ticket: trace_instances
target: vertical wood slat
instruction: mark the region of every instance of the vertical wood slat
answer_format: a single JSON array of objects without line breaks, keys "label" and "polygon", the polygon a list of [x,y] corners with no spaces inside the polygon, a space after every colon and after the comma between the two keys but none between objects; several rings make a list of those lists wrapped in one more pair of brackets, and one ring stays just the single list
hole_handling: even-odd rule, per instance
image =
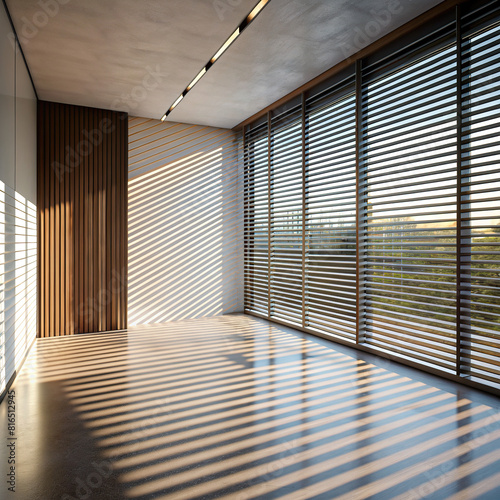
[{"label": "vertical wood slat", "polygon": [[[102,159],[103,148],[100,148],[97,153],[97,171],[95,179],[95,185],[94,189],[95,193],[94,206],[94,225],[98,228],[99,220],[99,216],[102,212],[101,192],[102,188],[102,176],[104,163]],[[102,276],[101,272],[103,264],[102,261],[102,257],[100,249],[102,245],[102,231],[97,231],[94,240],[94,255],[97,255],[96,269],[97,277],[98,277],[95,281],[94,295],[98,293],[99,284],[102,280]],[[102,301],[97,302],[98,311],[98,315],[96,327],[97,331],[101,331],[102,327],[102,316],[103,314]],[[97,115],[97,124],[102,123],[103,115],[103,110],[98,110]]]},{"label": "vertical wood slat", "polygon": [[[122,247],[121,263],[124,268],[120,270],[121,276],[119,284],[119,288],[121,292],[120,302],[122,310],[120,329],[126,328],[128,321],[127,317],[128,303],[127,283],[126,278],[128,275],[128,168],[124,170],[120,168],[120,172],[122,177],[120,184],[122,190],[122,194],[120,198],[122,205],[122,211],[121,215],[122,227],[121,234],[125,234],[125,243]],[[128,119],[126,120],[126,115],[122,114],[121,119],[122,144],[121,153],[121,164],[128,161]]]},{"label": "vertical wood slat", "polygon": [[[111,268],[108,264],[112,261],[112,249],[110,243],[112,237],[111,232],[112,217],[111,212],[111,200],[112,178],[112,171],[111,167],[113,152],[112,144],[108,144],[107,153],[107,159],[106,163],[108,167],[106,170],[107,184],[105,194],[106,192],[106,207],[105,211],[106,223],[105,244],[106,252],[106,256],[105,263],[106,261],[105,283],[111,283]],[[105,330],[112,330],[110,306],[108,301],[105,302],[106,309],[106,313],[105,315],[106,321]]]},{"label": "vertical wood slat", "polygon": [[[111,241],[109,242],[112,252],[111,262],[116,262],[116,229],[118,224],[116,206],[117,202],[116,193],[116,184],[117,180],[116,169],[116,164],[118,152],[117,144],[114,142],[112,146],[113,150],[113,156],[111,162],[112,181],[111,192],[111,215],[112,219],[111,232]],[[112,293],[110,304],[111,302],[111,311],[110,315],[111,319],[111,328],[112,330],[116,329],[116,295]],[[108,282],[111,283],[112,279]],[[119,134],[118,130],[116,134]]]},{"label": "vertical wood slat", "polygon": [[[45,321],[44,302],[44,290],[42,284],[44,282],[44,275],[41,270],[45,268],[41,264],[44,258],[43,254],[45,245],[45,233],[44,229],[45,225],[45,218],[43,212],[39,212],[37,228],[37,240],[39,248],[37,254],[37,268],[39,275],[37,281],[37,308],[39,319],[37,329],[37,335],[40,330],[40,325],[43,325]],[[42,177],[41,166],[42,165],[45,151],[44,146],[38,135],[37,140],[37,178],[39,181]],[[37,182],[37,201],[38,205],[45,206],[45,198],[42,182]],[[43,126],[42,116],[41,113],[37,112],[37,130],[41,130]]]},{"label": "vertical wood slat", "polygon": [[126,328],[126,324],[127,222],[128,121],[127,114],[48,102],[38,101],[38,230],[39,296],[38,337],[47,337]]},{"label": "vertical wood slat", "polygon": [[[101,266],[101,273],[100,278],[103,283],[107,282],[108,273],[107,242],[107,238],[106,236],[109,232],[107,217],[107,200],[108,184],[107,180],[109,173],[108,146],[108,142],[104,140],[102,151],[102,164],[108,166],[102,171],[103,179],[103,185],[101,194],[102,200],[101,223],[103,230],[101,233],[101,250],[100,254]],[[99,303],[101,314],[101,328],[104,330],[109,330],[107,319],[107,304],[102,299]],[[106,111],[104,113],[107,119]]]},{"label": "vertical wood slat", "polygon": [[[50,213],[50,208],[51,204],[50,199],[50,185],[51,183],[49,177],[50,169],[44,169],[42,172],[42,176],[45,182],[40,183],[45,194],[44,198],[45,204],[43,207],[38,203],[38,210],[42,209],[44,211],[45,221],[45,228],[44,228],[46,244],[44,254],[44,266],[42,266],[38,269],[44,269],[44,280],[43,285],[45,289],[44,297],[45,297],[43,306],[45,310],[45,322],[44,324],[46,331],[50,331],[50,319],[52,316],[49,309],[48,297],[50,296],[50,270],[49,249],[51,248]],[[45,143],[45,150],[44,159],[48,164],[50,156],[50,145],[48,141],[39,141]],[[43,120],[47,129],[50,127],[50,114],[45,112],[45,119]]]},{"label": "vertical wood slat", "polygon": [[[79,188],[80,196],[74,202],[78,204],[80,209],[79,220],[79,225],[74,229],[80,233],[80,244],[78,266],[79,274],[77,274],[80,294],[80,301],[77,306],[78,328],[77,332],[82,332],[86,331],[84,308],[84,304],[86,297],[86,285],[85,281],[86,271],[86,267],[85,263],[86,257],[86,239],[87,235],[85,229],[85,199],[86,195],[85,182],[86,173],[85,168],[85,157],[82,158],[76,169],[78,173],[79,181]],[[81,140],[80,132],[85,128],[85,117],[83,111],[77,118],[79,125],[77,129],[76,143],[77,145]]]},{"label": "vertical wood slat", "polygon": [[[90,299],[87,306],[86,322],[87,320],[87,331],[94,331],[93,316],[92,312],[93,302],[90,298],[95,298],[93,291],[93,240],[94,236],[93,231],[93,215],[92,211],[93,203],[93,170],[92,160],[88,154],[85,154],[87,174],[86,177],[86,191],[87,193],[85,203],[86,207],[87,239],[87,263],[88,267],[87,272],[87,292],[86,296]],[[85,130],[94,130],[93,119],[93,114],[86,107],[86,126]]]},{"label": "vertical wood slat", "polygon": [[[47,306],[49,309],[49,323],[50,331],[54,332],[53,335],[58,335],[57,324],[57,315],[56,302],[49,299],[56,294],[55,286],[57,278],[56,275],[56,263],[55,259],[56,243],[57,239],[56,235],[57,227],[55,221],[55,181],[53,178],[53,171],[49,168],[49,182],[50,202],[49,209],[50,213],[49,224],[50,246],[47,253],[49,257],[49,292],[47,295]],[[49,153],[49,158],[56,158],[55,147],[55,133],[49,139],[50,146]],[[50,129],[53,130],[55,126],[55,117],[56,107],[54,106],[50,111]]]},{"label": "vertical wood slat", "polygon": [[[62,308],[64,315],[63,327],[62,331],[69,331],[68,318],[70,316],[68,304],[69,300],[69,285],[67,277],[67,262],[70,255],[70,251],[71,245],[68,240],[67,222],[68,218],[66,187],[68,183],[68,177],[64,176],[61,181],[61,208],[63,217],[62,232],[61,237],[63,249],[62,254],[67,256],[67,258],[61,261],[62,270],[61,271],[62,278],[63,296],[64,304]],[[67,138],[68,124],[66,118],[66,108],[61,108],[64,134],[62,137],[63,144],[67,144]]]},{"label": "vertical wood slat", "polygon": [[[60,225],[61,229],[60,244],[60,255],[66,255],[67,251],[66,238],[66,230],[65,226],[66,222],[65,203],[65,192],[66,176],[63,176],[60,180],[59,185],[60,213]],[[65,270],[66,266],[66,259],[60,259],[60,292],[62,299],[61,310],[60,327],[61,331],[66,331],[67,327],[66,325],[67,311],[66,303],[67,301],[67,292],[65,284],[66,280]],[[61,128],[63,132],[59,138],[60,142],[65,143],[65,135],[67,126],[65,120],[64,108],[60,108],[60,116],[59,118],[62,125]]]},{"label": "vertical wood slat", "polygon": [[[74,256],[73,272],[80,277],[80,268],[82,261],[82,245],[79,228],[81,227],[81,219],[82,215],[79,201],[81,194],[81,169],[74,167],[69,173],[73,180],[74,184],[74,192],[73,205],[75,210],[75,214],[73,222],[73,231],[75,246],[73,254]],[[74,319],[74,332],[82,331],[80,320],[79,305],[82,301],[82,292],[81,279],[72,285],[75,292]],[[78,132],[80,128],[80,117],[72,112],[72,124],[73,128],[72,132],[72,144],[78,144]]]},{"label": "vertical wood slat", "polygon": [[[74,313],[73,309],[75,301],[74,293],[70,277],[70,273],[74,263],[74,244],[71,238],[72,230],[72,222],[74,215],[74,210],[71,201],[74,195],[74,175],[69,175],[66,179],[65,202],[67,217],[65,231],[66,229],[66,236],[67,246],[66,250],[67,254],[65,272],[67,296],[66,301],[67,315],[66,328],[70,335],[74,333]],[[65,142],[69,145],[72,132],[71,115],[69,107],[65,107]]]},{"label": "vertical wood slat", "polygon": [[[89,318],[89,261],[90,257],[89,252],[89,240],[91,236],[89,233],[89,214],[88,193],[89,165],[88,167],[89,157],[83,151],[78,155],[83,157],[83,196],[80,202],[82,207],[83,219],[83,229],[84,233],[83,244],[84,251],[83,262],[83,275],[82,279],[83,285],[83,297],[84,299],[82,311],[82,327],[84,332],[90,331]],[[79,144],[83,141],[83,130],[89,130],[88,117],[88,108],[83,108],[82,113],[83,124],[80,131]]]}]

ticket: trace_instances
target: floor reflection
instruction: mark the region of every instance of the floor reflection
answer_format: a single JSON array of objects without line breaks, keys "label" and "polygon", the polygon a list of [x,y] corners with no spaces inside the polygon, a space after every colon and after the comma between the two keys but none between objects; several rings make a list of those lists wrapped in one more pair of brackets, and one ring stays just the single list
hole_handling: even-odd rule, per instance
[{"label": "floor reflection", "polygon": [[[90,487],[92,498],[239,499],[336,499],[500,498],[500,401],[441,380],[437,385],[418,377],[413,371],[358,353],[242,314],[221,317],[134,328],[126,332],[51,339],[37,343],[15,387],[21,401],[26,401],[25,412],[19,420],[20,446],[29,448],[19,467],[32,473],[37,482],[30,498],[58,498],[75,493],[79,478],[87,479],[98,463],[109,464],[112,474]],[[60,428],[55,443],[39,437]],[[49,488],[52,496],[44,496],[43,488]],[[47,461],[44,457],[66,457]]]}]

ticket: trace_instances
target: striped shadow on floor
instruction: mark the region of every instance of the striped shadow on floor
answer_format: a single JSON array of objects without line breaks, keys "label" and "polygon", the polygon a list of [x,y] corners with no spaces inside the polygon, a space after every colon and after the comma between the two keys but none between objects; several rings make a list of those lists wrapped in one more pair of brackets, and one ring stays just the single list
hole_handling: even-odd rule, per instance
[{"label": "striped shadow on floor", "polygon": [[[365,499],[500,499],[500,401],[496,398],[396,364],[245,315],[232,315],[135,328],[119,333],[86,335],[38,341],[15,388],[19,403],[28,400],[21,420],[19,448],[32,450],[22,457],[23,485],[39,477],[53,477],[55,498],[75,498],[78,478],[86,483],[94,498],[153,499]],[[55,436],[57,427],[69,429],[58,439],[43,439],[34,428],[44,418],[44,436]],[[61,408],[47,419],[42,414],[42,402],[51,402]],[[74,448],[86,449],[88,463],[80,459]],[[94,464],[101,464],[101,482],[96,480]],[[51,456],[50,460],[35,461],[38,456]]]}]

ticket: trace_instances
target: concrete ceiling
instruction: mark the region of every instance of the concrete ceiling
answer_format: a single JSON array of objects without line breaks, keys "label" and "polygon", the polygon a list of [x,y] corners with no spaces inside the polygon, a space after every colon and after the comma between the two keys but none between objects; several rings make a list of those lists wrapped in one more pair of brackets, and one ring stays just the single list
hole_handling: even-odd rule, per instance
[{"label": "concrete ceiling", "polygon": [[[167,109],[255,5],[258,0],[7,0],[40,99],[124,111],[133,115],[159,119]],[[170,115],[168,120],[227,128],[232,127],[354,53],[440,2],[440,0],[271,0],[262,13],[236,41]]]}]

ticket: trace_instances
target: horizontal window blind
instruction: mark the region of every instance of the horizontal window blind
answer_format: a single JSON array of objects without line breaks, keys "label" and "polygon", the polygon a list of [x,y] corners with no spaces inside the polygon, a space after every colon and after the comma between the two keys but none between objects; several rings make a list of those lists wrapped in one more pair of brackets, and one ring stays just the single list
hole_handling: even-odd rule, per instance
[{"label": "horizontal window blind", "polygon": [[245,185],[245,310],[314,333],[454,377],[458,376],[494,390],[500,390],[500,11],[496,2],[457,6],[455,22],[448,15],[419,39],[369,60],[359,60],[336,77],[287,104],[267,113],[267,119],[246,127],[244,137]]},{"label": "horizontal window blind", "polygon": [[293,324],[302,324],[302,217],[302,128],[300,107],[296,107],[284,115],[279,116],[271,121],[270,168],[271,189],[270,193],[271,253],[271,273],[270,277],[271,297],[271,317],[288,321]]},{"label": "horizontal window blind", "polygon": [[450,47],[425,56],[364,85],[362,97],[364,135],[360,153],[363,209],[367,220],[361,229],[363,234],[364,316],[365,322],[364,341],[368,344],[451,372],[455,372],[456,281],[456,50],[452,42]]},{"label": "horizontal window blind", "polygon": [[500,27],[497,23],[491,28],[467,35],[462,44],[463,62],[462,66],[461,189],[461,217],[462,221],[461,238],[462,249],[460,295],[460,320],[461,338],[460,371],[473,379],[483,380],[500,388]]},{"label": "horizontal window blind", "polygon": [[269,286],[268,280],[269,272],[269,196],[268,135],[266,124],[250,132],[246,137],[244,148],[244,207],[245,211],[244,244],[244,296],[245,308],[263,314],[268,314]]},{"label": "horizontal window blind", "polygon": [[307,184],[306,243],[307,249],[305,290],[307,307],[306,326],[337,336],[354,343],[356,339],[356,134],[356,111],[353,79],[331,95],[314,97],[307,102],[307,137],[306,154]]}]

